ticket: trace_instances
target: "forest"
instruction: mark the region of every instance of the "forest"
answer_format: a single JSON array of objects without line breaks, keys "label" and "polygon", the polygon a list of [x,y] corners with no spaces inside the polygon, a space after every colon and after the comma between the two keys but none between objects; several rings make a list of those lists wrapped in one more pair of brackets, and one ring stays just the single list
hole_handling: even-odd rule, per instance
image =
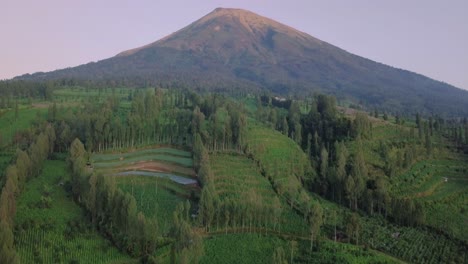
[{"label": "forest", "polygon": [[468,215],[468,118],[450,118],[424,113],[402,113],[350,105],[332,96],[318,93],[300,97],[276,95],[266,91],[201,92],[179,87],[146,86],[137,88],[128,88],[96,82],[85,85],[71,81],[36,83],[19,81],[0,85],[0,263],[240,263],[381,263],[468,263],[468,240],[466,225]]}]

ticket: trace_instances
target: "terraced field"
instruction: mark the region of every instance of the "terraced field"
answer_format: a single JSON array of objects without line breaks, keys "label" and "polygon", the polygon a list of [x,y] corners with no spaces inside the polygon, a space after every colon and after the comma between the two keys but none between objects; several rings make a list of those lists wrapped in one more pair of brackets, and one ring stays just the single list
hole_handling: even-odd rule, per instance
[{"label": "terraced field", "polygon": [[142,149],[124,153],[96,154],[92,156],[92,164],[96,171],[108,175],[128,176],[135,175],[168,178],[176,181],[182,177],[190,179],[189,184],[194,184],[195,177],[195,173],[192,167],[193,161],[190,152],[182,150],[166,147],[154,148]]},{"label": "terraced field", "polygon": [[159,147],[155,148],[150,148],[140,149],[124,153],[116,153],[96,154],[92,156],[92,164],[97,173],[101,173],[110,177],[115,177],[118,187],[134,196],[136,200],[138,209],[142,211],[147,217],[153,217],[157,219],[160,227],[163,232],[168,232],[172,221],[172,214],[178,203],[196,199],[200,192],[193,166],[192,154],[188,151],[167,147]]}]

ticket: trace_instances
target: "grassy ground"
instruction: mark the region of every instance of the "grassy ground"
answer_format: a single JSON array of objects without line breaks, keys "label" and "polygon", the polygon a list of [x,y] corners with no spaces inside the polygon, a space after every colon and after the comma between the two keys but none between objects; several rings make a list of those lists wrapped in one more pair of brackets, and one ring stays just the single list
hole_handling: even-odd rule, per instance
[{"label": "grassy ground", "polygon": [[[16,226],[15,239],[17,250],[23,263],[68,263],[74,261],[78,263],[119,263],[132,260],[126,255],[121,253],[107,240],[98,235],[83,216],[82,209],[74,203],[62,184],[70,180],[66,167],[65,161],[46,161],[41,175],[31,180],[27,185],[18,200],[18,208],[15,222]],[[46,202],[41,202],[41,198],[47,197],[51,199],[48,207]]]}]

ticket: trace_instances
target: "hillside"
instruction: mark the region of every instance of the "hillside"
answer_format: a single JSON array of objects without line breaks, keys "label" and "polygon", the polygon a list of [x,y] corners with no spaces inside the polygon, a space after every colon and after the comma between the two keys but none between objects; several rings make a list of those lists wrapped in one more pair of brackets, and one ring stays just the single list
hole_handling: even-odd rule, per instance
[{"label": "hillside", "polygon": [[66,78],[81,80],[107,81],[136,86],[144,85],[181,86],[193,89],[228,90],[237,89],[256,90],[263,89],[282,94],[310,94],[318,91],[335,95],[338,99],[360,103],[371,108],[378,107],[383,110],[395,112],[416,112],[445,114],[459,116],[468,114],[468,92],[412,72],[394,68],[355,55],[280,23],[245,10],[219,8],[186,27],[160,40],[142,47],[122,52],[114,57],[97,62],[47,73],[37,73],[16,78],[28,80],[46,80]]}]

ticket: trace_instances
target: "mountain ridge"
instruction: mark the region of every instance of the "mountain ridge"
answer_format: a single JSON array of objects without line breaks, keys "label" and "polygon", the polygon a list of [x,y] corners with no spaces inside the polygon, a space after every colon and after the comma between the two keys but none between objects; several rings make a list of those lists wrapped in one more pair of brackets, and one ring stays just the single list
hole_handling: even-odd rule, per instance
[{"label": "mountain ridge", "polygon": [[124,51],[110,58],[98,62],[46,73],[39,73],[18,78],[41,80],[64,78],[74,78],[82,80],[135,80],[130,85],[150,85],[198,87],[208,90],[228,90],[234,88],[248,90],[268,90],[274,93],[307,95],[317,91],[334,95],[340,100],[349,100],[366,106],[394,112],[421,112],[429,114],[438,113],[454,115],[468,115],[468,92],[422,75],[393,67],[361,57],[288,26],[246,10],[229,8],[218,8],[185,27],[161,39],[141,47]]}]

